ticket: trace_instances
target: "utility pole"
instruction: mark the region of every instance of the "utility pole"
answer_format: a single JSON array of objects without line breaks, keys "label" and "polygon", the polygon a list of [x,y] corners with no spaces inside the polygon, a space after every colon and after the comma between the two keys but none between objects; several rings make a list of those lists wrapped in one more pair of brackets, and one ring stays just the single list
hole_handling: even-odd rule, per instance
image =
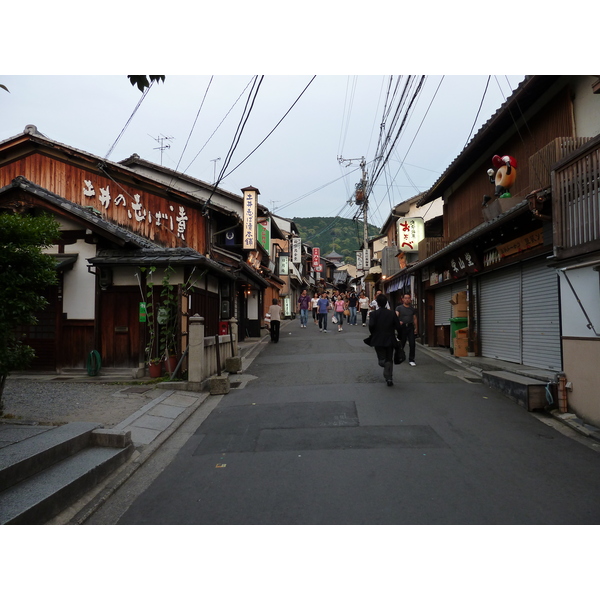
[{"label": "utility pole", "polygon": [[368,250],[368,208],[367,185],[367,174],[365,157],[350,159],[345,159],[338,155],[338,161],[340,164],[347,163],[347,167],[352,165],[352,161],[360,160],[360,165],[362,174],[360,182],[356,184],[354,198],[355,196],[355,203],[362,211],[364,219],[363,228],[363,244],[364,256]]}]

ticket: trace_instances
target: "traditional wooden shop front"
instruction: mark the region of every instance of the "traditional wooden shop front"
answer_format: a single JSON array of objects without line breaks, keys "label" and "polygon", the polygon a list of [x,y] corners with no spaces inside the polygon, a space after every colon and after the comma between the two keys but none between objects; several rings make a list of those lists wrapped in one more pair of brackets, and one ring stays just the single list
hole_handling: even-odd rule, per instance
[{"label": "traditional wooden shop front", "polygon": [[451,334],[456,323],[451,301],[456,294],[466,291],[467,305],[464,326],[468,327],[467,346],[463,355],[472,354],[540,368],[559,371],[561,366],[559,308],[556,276],[547,259],[552,248],[552,229],[549,221],[541,221],[532,216],[528,201],[523,201],[491,222],[481,225],[407,271],[417,274],[424,299],[425,342],[433,346],[443,346],[455,350]]},{"label": "traditional wooden shop front", "polygon": [[[60,221],[61,238],[50,251],[56,258],[61,280],[56,289],[47,291],[51,303],[38,326],[27,333],[39,356],[32,368],[55,370],[70,367],[83,367],[91,351],[99,352],[103,366],[140,369],[151,356],[147,356],[148,328],[139,309],[147,300],[147,277],[152,277],[159,297],[165,269],[171,266],[169,284],[174,286],[177,305],[177,353],[185,346],[185,323],[180,317],[189,311],[205,313],[207,335],[218,333],[220,303],[234,276],[205,255],[206,240],[205,221],[199,201],[140,175],[127,168],[45,138],[31,126],[22,134],[0,144],[0,210],[24,213],[50,212]],[[149,349],[152,355],[160,351]]]},{"label": "traditional wooden shop front", "polygon": [[553,254],[552,233],[551,165],[586,142],[587,138],[575,137],[574,107],[583,93],[574,94],[578,81],[560,76],[536,76],[526,78],[514,93],[480,130],[419,202],[420,207],[441,196],[444,200],[443,237],[427,239],[420,243],[432,250],[411,271],[420,273],[418,278],[426,300],[422,315],[425,322],[426,343],[451,347],[451,296],[462,291],[468,292],[468,353],[548,370],[560,371],[562,367],[558,281],[550,260]]}]

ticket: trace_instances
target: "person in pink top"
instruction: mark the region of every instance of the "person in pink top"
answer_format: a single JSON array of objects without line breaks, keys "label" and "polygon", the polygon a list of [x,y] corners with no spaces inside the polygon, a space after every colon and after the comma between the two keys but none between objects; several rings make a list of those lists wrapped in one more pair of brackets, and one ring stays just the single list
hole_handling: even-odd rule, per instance
[{"label": "person in pink top", "polygon": [[338,332],[343,331],[342,327],[345,307],[346,303],[342,296],[338,295],[334,304],[338,327]]}]

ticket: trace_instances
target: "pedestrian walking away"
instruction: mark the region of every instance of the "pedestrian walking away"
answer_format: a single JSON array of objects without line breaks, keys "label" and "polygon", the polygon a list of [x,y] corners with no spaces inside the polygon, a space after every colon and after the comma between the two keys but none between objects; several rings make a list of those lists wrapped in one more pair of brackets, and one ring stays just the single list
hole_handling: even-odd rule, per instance
[{"label": "pedestrian walking away", "polygon": [[278,302],[278,299],[274,298],[272,304],[269,308],[270,320],[270,331],[271,341],[274,343],[278,343],[279,339],[280,327],[281,311],[281,307]]},{"label": "pedestrian walking away", "polygon": [[306,290],[303,290],[298,300],[298,304],[300,315],[301,328],[307,328],[308,316],[309,310],[311,306],[311,299],[308,295]]},{"label": "pedestrian walking away", "polygon": [[374,347],[378,358],[378,363],[383,369],[384,378],[388,386],[393,386],[393,362],[394,350],[397,344],[396,333],[402,334],[399,320],[395,312],[387,308],[388,300],[386,296],[382,294],[378,294],[376,298],[378,309],[372,312],[369,319],[370,345]]},{"label": "pedestrian walking away", "polygon": [[402,333],[400,339],[400,348],[403,353],[407,340],[409,344],[409,366],[416,366],[415,360],[416,344],[416,337],[418,326],[417,309],[412,306],[411,294],[403,294],[400,305],[396,307],[395,312],[399,319]]},{"label": "pedestrian walking away", "polygon": [[321,297],[318,301],[318,316],[319,330],[323,332],[327,333],[327,320],[328,312],[331,308],[331,304],[329,299],[326,293],[323,293]]},{"label": "pedestrian walking away", "polygon": [[369,310],[369,298],[366,296],[364,291],[361,291],[358,300],[359,309],[361,313],[362,322],[362,326],[365,327],[366,325],[367,317]]},{"label": "pedestrian walking away", "polygon": [[358,299],[354,291],[350,296],[348,300],[348,310],[350,311],[349,320],[349,325],[357,326],[357,317]]}]

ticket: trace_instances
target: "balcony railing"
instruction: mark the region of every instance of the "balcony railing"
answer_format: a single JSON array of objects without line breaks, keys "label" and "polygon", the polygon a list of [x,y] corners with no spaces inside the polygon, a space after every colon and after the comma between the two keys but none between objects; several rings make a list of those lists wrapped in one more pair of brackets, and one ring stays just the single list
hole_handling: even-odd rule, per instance
[{"label": "balcony railing", "polygon": [[425,259],[446,247],[449,243],[448,239],[441,237],[433,237],[431,238],[425,238],[419,243],[418,252],[418,260],[421,261]]},{"label": "balcony railing", "polygon": [[559,258],[567,258],[600,249],[600,135],[596,137],[569,156],[555,165],[552,172],[552,184],[554,231],[554,254]]}]

